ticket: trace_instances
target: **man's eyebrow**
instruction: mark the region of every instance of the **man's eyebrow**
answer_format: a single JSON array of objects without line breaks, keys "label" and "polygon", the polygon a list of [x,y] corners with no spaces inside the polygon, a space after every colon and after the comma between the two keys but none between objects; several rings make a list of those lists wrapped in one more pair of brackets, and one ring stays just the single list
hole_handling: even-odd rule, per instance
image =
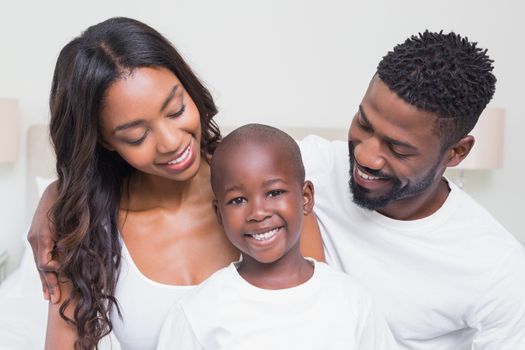
[{"label": "man's eyebrow", "polygon": [[171,90],[169,94],[163,103],[160,110],[161,112],[164,110],[174,97],[178,88],[179,88],[179,84],[176,84]]},{"label": "man's eyebrow", "polygon": [[[403,147],[416,151],[418,150],[417,147],[416,147],[409,143],[404,142],[391,138],[387,136],[383,136],[383,139],[388,143],[392,145]],[[362,106],[360,104],[359,108],[360,114],[365,124],[373,129],[373,127],[363,110]]]},{"label": "man's eyebrow", "polygon": [[408,143],[396,140],[386,136],[385,135],[384,140],[391,145],[403,147],[410,149],[414,151],[418,151],[418,149],[414,146]]},{"label": "man's eyebrow", "polygon": [[362,118],[366,125],[370,126],[371,125],[361,105],[359,105],[359,111]]}]

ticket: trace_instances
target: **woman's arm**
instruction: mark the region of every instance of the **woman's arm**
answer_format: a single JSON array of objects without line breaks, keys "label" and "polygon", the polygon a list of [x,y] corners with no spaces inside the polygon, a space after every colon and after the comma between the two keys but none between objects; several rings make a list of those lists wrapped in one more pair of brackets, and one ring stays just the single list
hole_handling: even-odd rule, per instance
[{"label": "woman's arm", "polygon": [[57,303],[60,299],[60,290],[57,279],[57,271],[60,263],[52,257],[52,250],[54,245],[55,239],[53,228],[48,215],[51,208],[56,201],[57,195],[57,184],[54,182],[48,186],[44,192],[36,210],[29,230],[27,238],[32,247],[34,259],[40,276],[45,300],[49,300],[53,303]]},{"label": "woman's arm", "polygon": [[[60,300],[60,299],[55,302],[50,302],[48,310],[48,319],[46,333],[45,350],[70,350],[74,348],[74,344],[77,338],[77,332],[76,327],[66,322],[60,315],[60,307],[68,295],[70,295],[71,285],[68,283],[61,283],[56,289],[60,289],[65,293],[61,293],[64,297]],[[73,319],[73,315],[75,306],[75,303],[70,303],[66,309],[65,314],[68,318]]]},{"label": "woman's arm", "polygon": [[324,248],[322,239],[316,217],[313,211],[311,213],[305,216],[304,221],[300,244],[302,254],[307,257],[311,257],[318,261],[325,261]]}]

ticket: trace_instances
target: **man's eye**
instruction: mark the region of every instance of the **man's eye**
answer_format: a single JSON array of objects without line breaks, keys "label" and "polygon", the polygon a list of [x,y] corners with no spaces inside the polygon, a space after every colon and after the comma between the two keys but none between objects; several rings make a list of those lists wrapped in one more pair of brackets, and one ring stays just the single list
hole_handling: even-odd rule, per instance
[{"label": "man's eye", "polygon": [[370,126],[364,123],[359,119],[358,118],[358,123],[357,123],[358,125],[362,130],[369,131],[371,130]]},{"label": "man's eye", "polygon": [[394,148],[390,147],[390,150],[395,157],[401,159],[405,159],[411,156],[410,155],[410,154],[401,153],[395,150]]},{"label": "man's eye", "polygon": [[241,204],[247,201],[246,200],[246,199],[242,197],[237,197],[235,198],[234,198],[228,202],[228,204],[232,204],[236,205]]},{"label": "man's eye", "polygon": [[282,190],[273,190],[268,193],[268,197],[275,197],[280,195],[284,193],[286,191]]}]

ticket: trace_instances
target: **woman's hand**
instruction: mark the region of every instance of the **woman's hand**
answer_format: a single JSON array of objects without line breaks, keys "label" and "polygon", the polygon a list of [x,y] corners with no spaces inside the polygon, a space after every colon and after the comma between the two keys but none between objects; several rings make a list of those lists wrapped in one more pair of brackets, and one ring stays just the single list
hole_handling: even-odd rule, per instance
[{"label": "woman's hand", "polygon": [[58,261],[53,259],[52,252],[55,242],[55,233],[48,215],[52,206],[55,202],[57,197],[57,184],[54,182],[48,186],[44,192],[33,217],[27,238],[32,248],[34,258],[40,277],[44,294],[44,298],[52,303],[57,303],[60,299],[60,289],[58,285],[57,272],[60,265]]}]

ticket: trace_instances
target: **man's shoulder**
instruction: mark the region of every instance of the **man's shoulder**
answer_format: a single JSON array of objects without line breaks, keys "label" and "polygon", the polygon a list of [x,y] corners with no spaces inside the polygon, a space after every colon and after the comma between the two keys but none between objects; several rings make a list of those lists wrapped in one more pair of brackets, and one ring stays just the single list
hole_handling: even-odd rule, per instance
[{"label": "man's shoulder", "polygon": [[454,198],[449,199],[455,201],[454,209],[456,213],[453,217],[457,227],[462,228],[465,233],[475,235],[479,239],[484,239],[492,245],[492,249],[499,247],[506,250],[513,250],[523,247],[516,237],[509,232],[488,210],[470,196],[452,183],[450,185]]},{"label": "man's shoulder", "polygon": [[303,162],[305,167],[307,178],[312,177],[316,178],[317,177],[328,172],[331,172],[337,168],[342,167],[348,167],[348,143],[344,141],[331,141],[315,135],[310,135],[298,142],[301,152]]}]

